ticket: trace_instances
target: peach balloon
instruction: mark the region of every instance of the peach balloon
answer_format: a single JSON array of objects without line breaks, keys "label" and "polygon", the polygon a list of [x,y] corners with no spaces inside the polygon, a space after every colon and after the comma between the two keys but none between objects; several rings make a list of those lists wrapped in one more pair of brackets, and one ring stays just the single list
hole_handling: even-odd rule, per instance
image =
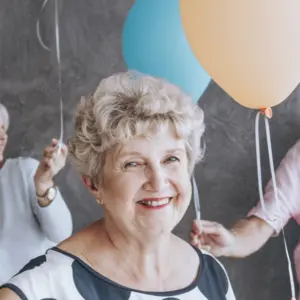
[{"label": "peach balloon", "polygon": [[279,104],[286,99],[296,87],[300,81],[300,0],[181,0],[180,5],[182,22],[187,39],[195,55],[203,67],[219,86],[223,88],[232,98],[245,107],[257,109],[271,107]]}]

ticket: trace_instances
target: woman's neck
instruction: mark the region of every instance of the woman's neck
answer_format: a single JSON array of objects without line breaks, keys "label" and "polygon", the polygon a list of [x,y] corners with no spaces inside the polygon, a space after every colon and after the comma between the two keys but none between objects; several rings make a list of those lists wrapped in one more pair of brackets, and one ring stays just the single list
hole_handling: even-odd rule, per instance
[{"label": "woman's neck", "polygon": [[122,267],[130,277],[137,279],[152,280],[159,280],[159,278],[165,277],[171,264],[171,255],[170,255],[173,238],[171,233],[162,235],[155,237],[144,236],[139,233],[135,235],[128,232],[119,230],[116,226],[104,222],[103,225],[108,242],[113,250],[119,262],[122,262]]}]

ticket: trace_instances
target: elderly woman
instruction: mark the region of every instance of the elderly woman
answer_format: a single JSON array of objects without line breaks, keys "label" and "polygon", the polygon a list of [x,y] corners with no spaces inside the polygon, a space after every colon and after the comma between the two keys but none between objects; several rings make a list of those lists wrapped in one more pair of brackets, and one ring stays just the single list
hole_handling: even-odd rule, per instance
[{"label": "elderly woman", "polygon": [[77,113],[75,135],[69,140],[69,149],[72,159],[82,176],[84,183],[104,210],[104,218],[92,224],[40,257],[31,261],[22,271],[4,286],[0,293],[0,300],[31,299],[90,299],[121,300],[138,299],[142,300],[167,299],[195,300],[199,299],[235,299],[228,277],[222,265],[212,256],[193,247],[171,233],[176,224],[181,220],[191,200],[191,185],[190,180],[196,161],[202,156],[199,144],[204,130],[202,110],[192,104],[191,99],[175,87],[162,80],[144,76],[133,76],[129,73],[121,73],[101,81],[94,94],[80,103]]},{"label": "elderly woman", "polygon": [[70,213],[57,187],[54,185],[53,178],[65,165],[67,153],[67,149],[65,145],[61,148],[60,152],[57,156],[57,141],[53,140],[52,144],[44,149],[43,157],[40,162],[32,158],[19,157],[14,159],[10,158],[5,159],[4,154],[8,138],[7,132],[9,125],[9,116],[6,108],[0,102],[0,284],[3,284],[19,271],[23,266],[36,256],[44,254],[47,249],[56,245],[71,235],[72,231],[72,221]]}]

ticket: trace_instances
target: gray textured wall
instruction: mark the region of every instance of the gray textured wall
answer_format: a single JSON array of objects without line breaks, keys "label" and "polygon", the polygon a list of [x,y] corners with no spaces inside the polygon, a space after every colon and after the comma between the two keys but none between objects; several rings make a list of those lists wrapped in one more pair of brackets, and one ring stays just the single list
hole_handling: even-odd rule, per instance
[{"label": "gray textured wall", "polygon": [[[0,99],[8,107],[12,120],[7,156],[31,155],[38,158],[44,146],[53,137],[59,135],[59,104],[57,96],[56,69],[55,53],[45,51],[38,42],[35,32],[35,27],[42,1],[20,0],[0,0]],[[202,205],[202,216],[207,219],[216,220],[228,226],[244,215],[258,200],[254,136],[254,112],[241,107],[233,101],[212,82],[199,103],[205,112],[207,129],[205,135],[207,151],[204,161],[197,167],[196,174]],[[101,78],[118,71],[126,70],[121,54],[121,29],[127,12],[134,0],[62,0],[61,5],[61,38],[63,73],[63,90],[65,109],[65,125],[66,137],[73,131],[72,113],[79,97],[91,91]],[[226,266],[239,300],[289,299],[289,286],[287,268],[282,239],[279,237],[270,241],[262,250],[244,260],[222,259]],[[288,100],[274,110],[274,117],[271,121],[271,128],[275,162],[276,167],[288,149],[299,138],[300,122],[299,96],[296,90]],[[88,193],[83,187],[78,177],[68,165],[57,179],[63,194],[73,214],[75,230],[78,230],[101,215],[101,211]],[[53,1],[49,1],[49,5],[42,15],[42,33],[46,42],[53,48]],[[176,229],[177,234],[187,239],[194,214],[192,206],[184,219]],[[287,227],[287,238],[291,254],[298,239],[299,230],[293,221]],[[263,148],[262,157],[264,184],[270,176],[266,149]],[[265,145],[265,135],[261,133],[261,142]]]}]

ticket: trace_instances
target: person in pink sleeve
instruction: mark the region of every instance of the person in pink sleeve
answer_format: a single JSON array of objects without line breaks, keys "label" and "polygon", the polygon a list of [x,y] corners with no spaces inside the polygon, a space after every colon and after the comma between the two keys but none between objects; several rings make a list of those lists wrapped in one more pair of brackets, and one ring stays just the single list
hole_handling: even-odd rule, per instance
[{"label": "person in pink sleeve", "polygon": [[[224,256],[228,257],[241,258],[251,255],[258,250],[268,241],[270,237],[275,236],[281,231],[281,227],[286,225],[291,218],[295,219],[300,226],[300,139],[288,152],[280,164],[276,172],[276,178],[278,194],[278,205],[276,202],[272,180],[270,180],[265,189],[264,197],[266,210],[263,209],[260,202],[257,206],[250,210],[246,218],[238,221],[230,230],[218,223],[204,220],[194,221],[191,236],[191,243],[195,246],[207,250],[217,257]],[[299,243],[294,252],[294,261],[298,283],[300,283],[300,245]]]}]

